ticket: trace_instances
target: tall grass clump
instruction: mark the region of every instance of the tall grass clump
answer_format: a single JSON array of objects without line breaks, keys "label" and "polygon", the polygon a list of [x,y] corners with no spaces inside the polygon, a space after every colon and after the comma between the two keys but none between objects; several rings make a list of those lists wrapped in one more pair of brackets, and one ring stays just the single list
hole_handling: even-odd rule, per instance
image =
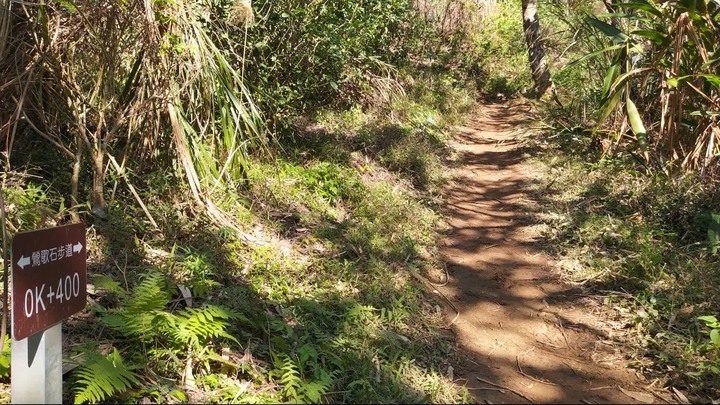
[{"label": "tall grass clump", "polygon": [[638,163],[631,154],[619,152],[598,162],[596,158],[602,154],[601,146],[591,144],[580,134],[567,132],[553,135],[542,152],[542,176],[546,178],[536,191],[547,208],[541,218],[547,226],[545,235],[553,252],[557,255],[565,276],[588,296],[600,296],[612,320],[626,326],[617,332],[620,339],[636,349],[627,354],[633,366],[675,388],[690,393],[691,401],[706,402],[716,399],[719,364],[717,354],[717,323],[711,320],[720,312],[720,278],[717,236],[720,232],[719,198],[716,182],[693,173],[672,178],[660,173],[649,176],[641,170],[629,170]]},{"label": "tall grass clump", "polygon": [[[22,154],[13,153],[15,148],[37,142],[58,151],[71,165],[70,173],[60,175],[70,177],[72,204],[82,203],[87,192],[94,212],[104,218],[107,207],[105,186],[107,173],[112,173],[129,187],[142,206],[142,201],[132,185],[131,172],[154,168],[179,168],[178,175],[185,177],[196,200],[213,208],[205,191],[218,182],[241,182],[248,154],[266,148],[259,112],[241,76],[241,61],[228,54],[228,38],[214,33],[229,29],[224,21],[210,17],[208,4],[194,1],[112,2],[63,1],[44,4],[11,3],[9,10],[12,29],[5,52],[19,57],[3,59],[2,98],[19,100],[13,108],[3,108],[3,143],[6,150],[6,166],[24,164]],[[93,183],[90,190],[85,189],[87,183],[80,178],[89,173]],[[149,221],[154,222],[149,211],[145,210]]]},{"label": "tall grass clump", "polygon": [[551,115],[550,124],[560,128],[591,127],[595,129],[593,139],[602,144],[605,152],[611,154],[621,150],[635,154],[645,170],[663,172],[667,175],[698,170],[704,174],[713,174],[717,165],[713,164],[718,154],[718,96],[720,89],[717,28],[720,23],[720,6],[714,1],[697,1],[658,2],[650,1],[634,2],[610,1],[603,4],[587,1],[552,2],[543,5],[540,11],[549,17],[545,37],[562,106],[545,110]]}]

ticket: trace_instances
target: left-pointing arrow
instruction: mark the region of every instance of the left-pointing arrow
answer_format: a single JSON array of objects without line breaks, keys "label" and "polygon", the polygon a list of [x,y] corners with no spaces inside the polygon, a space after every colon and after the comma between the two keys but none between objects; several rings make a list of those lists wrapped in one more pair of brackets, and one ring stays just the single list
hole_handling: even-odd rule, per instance
[{"label": "left-pointing arrow", "polygon": [[19,259],[17,263],[24,271],[24,267],[30,264],[31,262],[31,261],[30,257],[24,257],[24,255],[22,255],[20,259]]}]

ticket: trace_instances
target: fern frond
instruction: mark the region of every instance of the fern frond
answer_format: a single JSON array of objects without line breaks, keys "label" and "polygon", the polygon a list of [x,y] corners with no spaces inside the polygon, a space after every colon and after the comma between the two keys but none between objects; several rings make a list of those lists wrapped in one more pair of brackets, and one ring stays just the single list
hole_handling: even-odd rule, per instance
[{"label": "fern frond", "polygon": [[138,312],[123,309],[109,313],[102,318],[102,322],[111,328],[124,335],[130,337],[137,337],[146,341],[154,339],[165,329],[165,325],[172,324],[175,316],[170,313],[156,310],[152,311]]},{"label": "fern frond", "polygon": [[108,276],[101,274],[93,274],[89,276],[97,289],[104,290],[116,294],[123,300],[127,299],[127,293],[124,288],[122,288],[120,284]]},{"label": "fern frond", "polygon": [[136,288],[131,297],[126,296],[120,308],[110,311],[103,316],[102,321],[111,328],[126,336],[139,337],[144,340],[151,340],[158,335],[163,325],[172,322],[173,315],[163,310],[168,304],[170,298],[164,275],[158,272],[151,272],[146,277]]},{"label": "fern frond", "polygon": [[285,397],[293,401],[298,402],[300,398],[299,394],[299,390],[303,382],[298,367],[293,359],[286,354],[282,353],[278,354],[272,353],[275,369],[270,372],[271,376],[279,376],[279,382],[282,386],[282,392]]},{"label": "fern frond", "polygon": [[75,393],[74,404],[79,404],[87,402],[97,403],[106,399],[114,395],[125,391],[135,385],[140,384],[137,375],[129,368],[123,364],[122,359],[116,348],[114,351],[107,356],[103,356],[89,351],[85,360],[77,369],[76,374],[78,387],[74,389]]},{"label": "fern frond", "polygon": [[237,343],[237,339],[225,331],[230,324],[226,320],[244,318],[239,314],[234,312],[217,306],[208,306],[203,308],[187,308],[177,314],[175,323],[170,331],[174,336],[176,340],[185,343],[198,347],[205,343],[209,339],[219,337],[224,337]]},{"label": "fern frond", "polygon": [[158,311],[164,309],[168,303],[170,298],[169,290],[165,276],[161,273],[157,272],[151,272],[146,277],[135,289],[132,298],[125,303],[128,311],[140,313],[142,312],[155,310]]},{"label": "fern frond", "polygon": [[338,372],[337,370],[329,373],[323,369],[320,369],[319,378],[309,383],[304,384],[301,388],[300,392],[302,396],[304,396],[308,403],[319,403],[323,394],[328,392],[330,388],[333,384]]},{"label": "fern frond", "polygon": [[324,393],[328,390],[329,386],[319,381],[312,381],[314,382],[306,383],[301,386],[301,395],[305,397],[306,401],[312,403],[318,403]]}]

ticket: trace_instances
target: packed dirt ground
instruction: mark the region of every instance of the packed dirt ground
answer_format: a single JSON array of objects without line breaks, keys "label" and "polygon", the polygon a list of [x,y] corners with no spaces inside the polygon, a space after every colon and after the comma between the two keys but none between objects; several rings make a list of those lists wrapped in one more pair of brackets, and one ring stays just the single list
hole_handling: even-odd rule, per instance
[{"label": "packed dirt ground", "polygon": [[464,355],[463,369],[455,371],[458,382],[465,385],[480,403],[635,403],[674,402],[669,394],[660,387],[654,387],[638,373],[628,367],[621,342],[614,338],[612,327],[604,317],[598,297],[587,296],[577,287],[563,282],[552,258],[544,250],[533,214],[542,208],[533,199],[529,184],[537,180],[520,147],[528,120],[529,106],[520,104],[486,104],[466,126],[456,127],[453,146],[457,154],[455,179],[445,188],[445,213],[449,226],[444,248],[449,276],[447,284],[437,289],[455,305],[448,313]]}]

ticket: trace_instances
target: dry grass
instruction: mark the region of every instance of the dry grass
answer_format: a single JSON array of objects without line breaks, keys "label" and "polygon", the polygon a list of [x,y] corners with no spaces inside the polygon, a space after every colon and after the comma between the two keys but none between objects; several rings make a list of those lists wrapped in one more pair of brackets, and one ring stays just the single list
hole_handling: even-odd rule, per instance
[{"label": "dry grass", "polygon": [[237,0],[231,8],[230,13],[228,20],[233,25],[246,27],[252,25],[254,22],[254,13],[252,9],[251,2],[250,0]]}]

